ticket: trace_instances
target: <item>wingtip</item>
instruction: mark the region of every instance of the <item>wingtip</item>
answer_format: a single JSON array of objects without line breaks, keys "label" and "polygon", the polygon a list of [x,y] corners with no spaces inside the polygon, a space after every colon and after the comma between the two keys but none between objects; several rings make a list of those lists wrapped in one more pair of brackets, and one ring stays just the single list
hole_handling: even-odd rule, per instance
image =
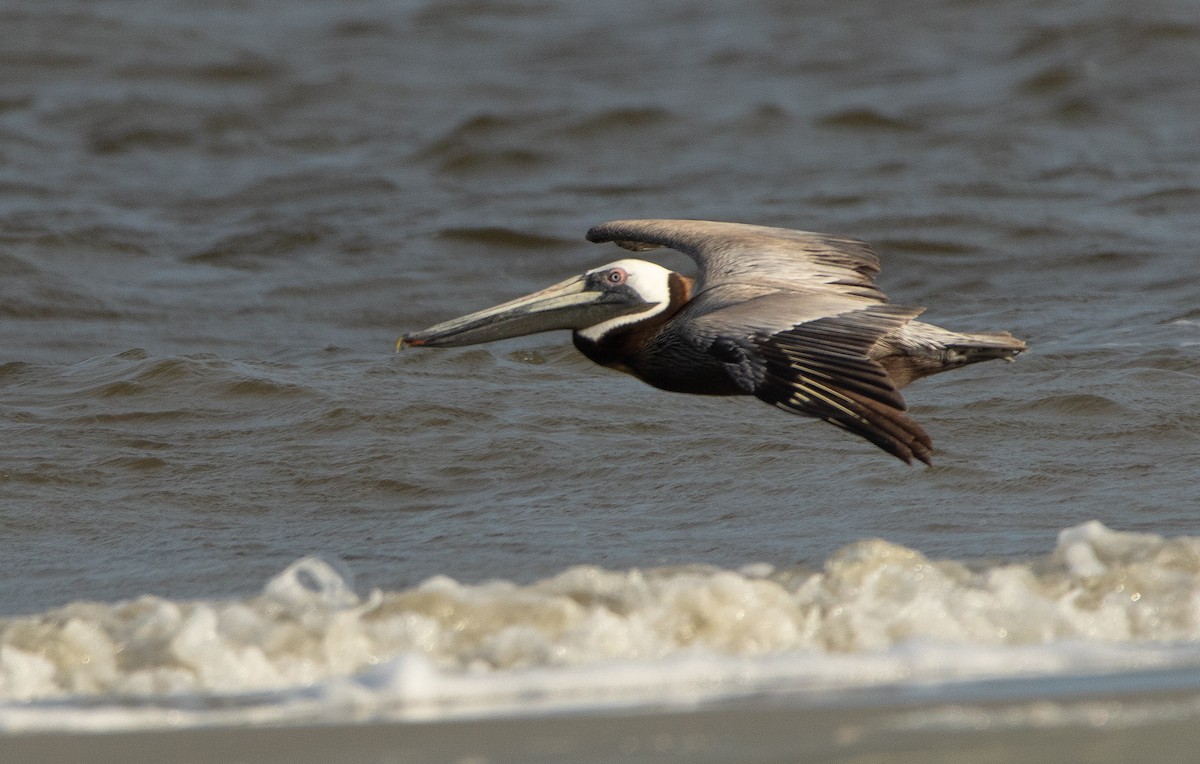
[{"label": "wingtip", "polygon": [[586,240],[593,243],[603,243],[610,240],[606,235],[604,229],[609,225],[606,223],[593,226],[589,228],[585,235]]},{"label": "wingtip", "polygon": [[932,453],[932,443],[924,439],[905,442],[897,440],[890,443],[874,441],[876,445],[904,462],[909,466],[915,466],[916,462],[924,464],[927,468],[933,466]]},{"label": "wingtip", "polygon": [[642,224],[655,221],[628,221],[618,220],[604,223],[594,226],[587,231],[585,236],[588,241],[594,243],[606,243],[611,242],[624,249],[637,252],[646,251],[661,248],[662,244],[626,237],[628,232],[623,235],[622,229],[634,223]]},{"label": "wingtip", "polygon": [[587,240],[594,243],[602,243],[614,241],[619,239],[618,231],[632,223],[641,222],[645,221],[635,221],[623,220],[610,220],[593,226],[589,228],[585,235]]}]

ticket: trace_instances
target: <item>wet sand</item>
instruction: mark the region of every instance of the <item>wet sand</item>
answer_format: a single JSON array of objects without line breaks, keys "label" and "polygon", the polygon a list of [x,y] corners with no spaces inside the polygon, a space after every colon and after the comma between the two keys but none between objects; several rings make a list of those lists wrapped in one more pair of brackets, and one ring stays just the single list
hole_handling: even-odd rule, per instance
[{"label": "wet sand", "polygon": [[1020,682],[954,691],[932,704],[918,692],[896,694],[882,689],[812,705],[794,697],[758,697],[695,709],[640,709],[514,718],[244,728],[232,727],[118,733],[28,734],[0,737],[0,756],[6,761],[65,761],[95,764],[203,763],[308,764],[408,761],[483,764],[575,762],[663,762],[731,764],[778,762],[887,762],[897,764],[1024,762],[1028,764],[1074,762],[1191,762],[1200,744],[1200,690],[1127,689],[1132,685],[1164,684],[1163,677],[1117,680],[1099,677],[1072,681],[1057,691],[1029,694],[1029,686]]}]

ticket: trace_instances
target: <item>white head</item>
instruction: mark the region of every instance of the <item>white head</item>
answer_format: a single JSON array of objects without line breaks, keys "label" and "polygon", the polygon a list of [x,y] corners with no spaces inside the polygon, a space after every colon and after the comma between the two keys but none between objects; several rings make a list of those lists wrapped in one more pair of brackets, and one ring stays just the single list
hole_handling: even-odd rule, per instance
[{"label": "white head", "polygon": [[623,259],[588,271],[584,275],[591,289],[612,294],[613,298],[629,300],[635,299],[646,305],[644,309],[620,315],[578,330],[578,334],[595,342],[616,328],[637,323],[668,308],[671,302],[670,281],[671,271],[656,264],[638,259]]}]

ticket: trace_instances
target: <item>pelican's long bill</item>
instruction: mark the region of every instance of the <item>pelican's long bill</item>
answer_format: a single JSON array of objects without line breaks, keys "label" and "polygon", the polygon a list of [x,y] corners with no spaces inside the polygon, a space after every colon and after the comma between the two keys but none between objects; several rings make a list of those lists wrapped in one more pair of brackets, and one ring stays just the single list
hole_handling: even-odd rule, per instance
[{"label": "pelican's long bill", "polygon": [[396,350],[414,346],[441,347],[464,346],[554,330],[583,328],[645,308],[646,302],[596,288],[595,281],[585,274],[574,277],[535,293],[483,310],[437,324],[424,330],[403,335],[396,343]]}]

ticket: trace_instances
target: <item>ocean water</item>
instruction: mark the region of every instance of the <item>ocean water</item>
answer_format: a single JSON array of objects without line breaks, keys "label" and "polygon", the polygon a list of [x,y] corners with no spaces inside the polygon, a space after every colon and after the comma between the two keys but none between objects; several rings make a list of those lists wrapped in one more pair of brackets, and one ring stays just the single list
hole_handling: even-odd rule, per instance
[{"label": "ocean water", "polygon": [[[788,760],[800,752],[865,760],[992,759],[1038,738],[1047,759],[1120,757],[1133,749],[1185,761],[1200,708],[1200,307],[1197,284],[1200,123],[1196,118],[1200,31],[1192,3],[914,2],[899,10],[873,3],[399,2],[107,2],[0,3],[0,571],[0,748],[47,754],[91,734],[149,762],[152,736],[192,730],[195,760],[222,758],[209,730],[294,737],[326,729],[364,732],[343,754],[421,750],[427,759],[505,761],[575,759]],[[1011,331],[1031,346],[1014,364],[985,363],[913,384],[904,396],[935,442],[934,468],[909,468],[854,437],[753,401],[671,395],[591,364],[559,332],[464,349],[392,352],[399,334],[526,293],[622,255],[582,239],[591,224],[624,217],[704,217],[832,232],[872,241],[884,262],[880,284],[896,303],[927,306],[926,319],[960,331]],[[247,737],[263,761],[279,743]],[[650,253],[665,266],[688,268],[683,256]],[[451,726],[468,751],[433,735]]]}]

